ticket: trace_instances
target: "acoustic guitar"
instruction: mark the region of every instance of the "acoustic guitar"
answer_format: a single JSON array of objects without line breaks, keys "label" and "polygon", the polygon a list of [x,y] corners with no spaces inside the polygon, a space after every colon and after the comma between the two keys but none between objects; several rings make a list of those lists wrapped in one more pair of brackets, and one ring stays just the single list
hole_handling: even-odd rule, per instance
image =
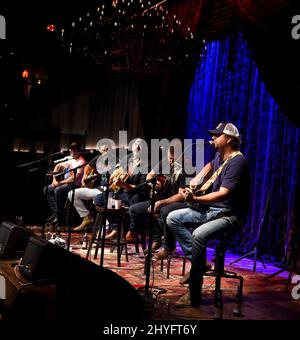
[{"label": "acoustic guitar", "polygon": [[84,187],[89,188],[91,189],[95,187],[95,183],[97,179],[101,178],[103,176],[100,174],[96,174],[90,173],[84,180]]},{"label": "acoustic guitar", "polygon": [[65,176],[64,172],[66,169],[66,165],[62,163],[58,164],[54,167],[52,174],[53,172],[53,181],[56,180],[58,182],[62,181],[64,178],[64,174]]}]

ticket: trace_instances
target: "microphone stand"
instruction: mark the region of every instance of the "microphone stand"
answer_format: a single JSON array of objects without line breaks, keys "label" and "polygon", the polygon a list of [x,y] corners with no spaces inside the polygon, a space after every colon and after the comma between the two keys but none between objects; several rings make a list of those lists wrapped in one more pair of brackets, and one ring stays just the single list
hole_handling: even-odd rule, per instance
[{"label": "microphone stand", "polygon": [[[66,217],[66,225],[68,229],[67,248],[68,252],[70,248],[71,238],[71,232],[72,232],[71,228],[71,224],[69,220],[70,212],[70,206],[68,203],[68,207]],[[72,187],[71,192],[72,190],[71,199],[71,206],[74,206],[74,202],[76,183],[76,178],[78,166],[77,168],[72,169],[73,173],[73,178]],[[78,167],[82,167],[81,165]]]},{"label": "microphone stand", "polygon": [[[152,304],[153,304],[153,297],[150,292],[150,284],[151,262],[152,253],[153,233],[153,228],[155,221],[155,216],[154,212],[155,202],[156,197],[155,188],[157,180],[158,177],[162,175],[161,173],[157,174],[152,178],[146,181],[137,187],[139,188],[150,183],[152,183],[152,187],[150,193],[149,207],[150,209],[150,224],[148,240],[148,251],[145,258],[145,273],[146,277],[145,282],[145,287],[141,287],[137,290],[144,290],[144,297],[148,300],[146,301]],[[160,292],[165,292],[165,289],[157,287],[154,288],[158,289]]]},{"label": "microphone stand", "polygon": [[[50,159],[54,156],[60,155],[63,153],[61,152],[56,152],[38,160],[32,162],[21,164],[15,167],[18,169],[25,168],[29,168],[27,169],[28,173],[28,180],[29,184],[30,178],[29,173],[32,173],[36,171],[39,171],[41,168],[40,164],[45,161],[52,160]],[[49,165],[50,162],[48,162],[48,168],[45,172],[45,180],[44,180],[46,188],[46,195],[47,197],[49,181],[48,180],[48,173],[50,172]],[[44,239],[45,233],[45,224],[43,224],[42,231],[42,236]],[[35,165],[38,165],[38,167],[31,168]]]},{"label": "microphone stand", "polygon": [[147,298],[151,298],[149,289],[150,283],[151,262],[152,252],[152,236],[153,230],[152,232],[155,217],[154,216],[155,196],[155,188],[157,179],[157,175],[155,177],[151,179],[152,187],[150,193],[150,206],[149,204],[150,210],[150,227],[148,239],[148,251],[146,255],[145,262],[145,272],[146,276],[145,293],[145,297]]},{"label": "microphone stand", "polygon": [[100,240],[101,237],[101,250],[100,263],[100,267],[103,267],[104,262],[104,258],[105,238],[106,234],[105,232],[107,216],[108,205],[109,191],[109,186],[110,174],[107,170],[106,175],[106,187],[107,185],[105,192],[105,200],[103,216],[101,221],[101,225],[99,229],[99,233],[97,243],[97,245]]},{"label": "microphone stand", "polygon": [[[73,172],[73,178],[72,187],[71,192],[72,190],[71,201],[71,206],[74,206],[74,201],[76,185],[76,180],[77,170],[85,166],[88,163],[84,163],[80,165],[71,169],[67,169],[67,170],[60,173],[59,174],[59,175],[63,175],[69,173],[69,172]],[[72,230],[71,229],[71,223],[69,223],[70,207],[70,205],[68,205],[68,207],[66,217],[66,225],[68,228],[67,251],[68,250],[70,249],[71,235]],[[58,229],[58,234],[60,234],[60,232]]]},{"label": "microphone stand", "polygon": [[63,153],[61,152],[57,152],[52,154],[51,154],[39,160],[28,163],[25,163],[17,166],[16,168],[29,167],[32,165],[40,163],[53,157],[54,156],[61,154]]}]

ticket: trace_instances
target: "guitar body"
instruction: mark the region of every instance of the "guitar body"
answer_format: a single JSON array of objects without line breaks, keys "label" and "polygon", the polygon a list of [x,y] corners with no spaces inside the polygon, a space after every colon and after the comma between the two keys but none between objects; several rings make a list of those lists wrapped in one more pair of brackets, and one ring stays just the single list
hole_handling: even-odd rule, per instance
[{"label": "guitar body", "polygon": [[169,185],[170,181],[170,180],[169,176],[164,175],[160,174],[157,178],[157,184],[155,189],[155,193],[160,195],[164,193],[167,189]]},{"label": "guitar body", "polygon": [[54,179],[58,182],[62,181],[64,178],[64,174],[60,174],[63,173],[65,171],[66,167],[63,163],[59,163],[61,164],[57,164],[54,168],[53,173],[60,173],[56,175],[53,175],[53,179]]},{"label": "guitar body", "polygon": [[95,183],[97,179],[101,177],[101,175],[99,174],[89,174],[84,181],[84,187],[92,189],[95,187]]},{"label": "guitar body", "polygon": [[118,193],[121,189],[130,190],[132,189],[132,186],[130,184],[126,183],[130,177],[127,173],[121,173],[114,178],[112,183],[109,188],[109,190],[115,192],[113,193]]}]

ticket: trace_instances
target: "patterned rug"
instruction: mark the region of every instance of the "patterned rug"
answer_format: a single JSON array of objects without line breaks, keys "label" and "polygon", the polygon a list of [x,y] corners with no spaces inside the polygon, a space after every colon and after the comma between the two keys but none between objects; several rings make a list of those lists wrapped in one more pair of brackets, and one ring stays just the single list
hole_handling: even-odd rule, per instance
[{"label": "patterned rug", "polygon": [[[289,293],[285,293],[284,290],[286,284],[287,272],[283,272],[280,276],[275,277],[269,280],[265,280],[266,276],[279,270],[270,264],[267,265],[267,270],[259,263],[257,263],[257,270],[253,273],[253,261],[250,259],[244,259],[229,267],[229,263],[238,257],[227,252],[226,259],[226,269],[236,272],[244,278],[243,307],[243,314],[242,319],[291,319],[299,318],[300,312],[300,304],[295,304],[291,297],[289,288]],[[159,320],[182,319],[197,320],[212,319],[214,315],[214,277],[205,277],[203,287],[203,301],[201,305],[198,309],[192,308],[176,308],[174,304],[187,290],[188,285],[182,285],[178,282],[182,277],[183,260],[179,251],[171,258],[170,275],[167,279],[167,260],[163,261],[163,264],[152,261],[152,265],[150,279],[150,287],[154,301],[153,319]],[[128,248],[128,261],[127,263],[124,253],[121,258],[121,267],[117,267],[117,255],[116,250],[112,251],[110,247],[105,247],[104,258],[104,267],[116,272],[130,283],[137,289],[144,286],[146,281],[146,277],[144,271],[144,262],[145,258],[140,247],[140,253],[135,253],[135,245],[129,243]],[[235,306],[235,297],[237,289],[238,280],[226,279],[222,281],[222,288],[224,307],[224,318],[231,319],[241,319],[233,316],[232,312]],[[81,249],[78,238],[73,247],[72,251],[86,257],[87,250]],[[100,261],[99,256],[99,251],[97,259],[94,259],[94,248],[89,259],[93,262],[99,265]],[[213,255],[213,249],[208,249],[208,259],[210,260]],[[282,313],[281,308],[274,308],[276,305],[281,306],[285,306],[286,311]],[[186,267],[186,273],[190,268],[190,264],[187,260]]]}]

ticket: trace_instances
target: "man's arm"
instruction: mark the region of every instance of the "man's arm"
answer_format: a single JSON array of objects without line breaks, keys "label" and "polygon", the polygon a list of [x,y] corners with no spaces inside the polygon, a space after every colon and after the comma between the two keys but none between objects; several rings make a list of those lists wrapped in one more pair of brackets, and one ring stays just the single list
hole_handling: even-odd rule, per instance
[{"label": "man's arm", "polygon": [[178,202],[180,202],[184,201],[184,189],[180,188],[179,187],[178,193],[175,194],[167,198],[160,200],[155,203],[154,212],[156,212],[162,207],[166,205]]},{"label": "man's arm", "polygon": [[202,204],[207,204],[216,202],[220,202],[226,199],[229,195],[231,191],[230,189],[224,187],[220,187],[219,191],[214,192],[201,196],[195,196],[191,189],[187,188],[183,191],[183,195],[184,195],[186,201],[191,202],[196,202]]},{"label": "man's arm", "polygon": [[192,190],[196,188],[196,187],[199,183],[207,181],[207,179],[211,176],[213,169],[211,161],[210,163],[207,163],[199,173],[191,180],[189,185]]}]

